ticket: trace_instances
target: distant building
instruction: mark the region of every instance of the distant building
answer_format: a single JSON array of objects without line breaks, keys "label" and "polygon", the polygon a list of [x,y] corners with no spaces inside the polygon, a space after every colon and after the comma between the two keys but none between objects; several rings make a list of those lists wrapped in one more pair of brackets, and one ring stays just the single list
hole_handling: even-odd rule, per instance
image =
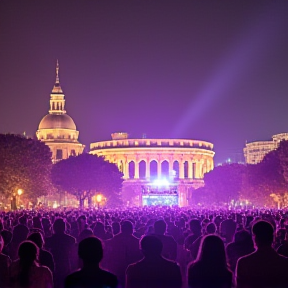
[{"label": "distant building", "polygon": [[273,136],[271,141],[259,141],[247,143],[246,144],[245,148],[243,149],[244,153],[245,161],[248,164],[256,164],[262,161],[265,155],[270,152],[278,148],[279,144],[282,140],[288,140],[288,133],[280,133],[282,134],[277,134]]},{"label": "distant building", "polygon": [[208,172],[214,168],[214,158],[213,144],[208,142],[188,139],[149,139],[145,138],[137,139],[133,139],[129,138],[127,133],[112,133],[112,140],[92,143],[90,145],[90,153],[100,156],[104,156],[106,160],[117,165],[120,171],[122,171],[124,180],[122,192],[122,197],[125,203],[132,206],[159,205],[173,205],[186,206],[191,203],[193,190],[204,185],[203,177],[206,172]]},{"label": "distant building", "polygon": [[56,73],[56,81],[51,94],[50,95],[50,107],[49,114],[43,117],[39,125],[36,135],[38,139],[46,144],[50,149],[52,153],[52,159],[53,163],[63,159],[67,159],[71,155],[75,156],[82,153],[85,146],[78,142],[79,131],[76,130],[76,126],[73,120],[66,112],[64,108],[65,104],[65,97],[61,88],[59,80],[59,65],[57,60]]}]

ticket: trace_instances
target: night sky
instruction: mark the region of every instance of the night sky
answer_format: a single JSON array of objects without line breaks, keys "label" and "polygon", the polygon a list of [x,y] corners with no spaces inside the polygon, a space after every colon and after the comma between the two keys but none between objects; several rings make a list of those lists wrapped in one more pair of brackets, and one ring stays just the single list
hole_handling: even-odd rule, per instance
[{"label": "night sky", "polygon": [[80,141],[88,147],[92,141],[110,140],[112,132],[121,131],[129,133],[131,138],[141,138],[144,132],[148,138],[186,138],[214,142],[216,164],[230,158],[235,159],[239,158],[246,141],[269,140],[272,135],[288,131],[288,0],[278,0],[198,1],[165,0],[117,1],[101,0],[58,1],[1,0],[0,5],[0,133],[24,133],[34,136],[41,118],[48,113],[50,94],[54,84],[56,59],[60,61],[60,82],[66,98],[66,112],[73,118],[80,133]]}]

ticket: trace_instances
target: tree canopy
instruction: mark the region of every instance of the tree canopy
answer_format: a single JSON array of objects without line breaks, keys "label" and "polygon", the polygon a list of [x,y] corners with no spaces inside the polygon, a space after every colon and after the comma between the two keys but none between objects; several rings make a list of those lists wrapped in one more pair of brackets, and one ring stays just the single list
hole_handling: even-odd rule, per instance
[{"label": "tree canopy", "polygon": [[51,154],[49,147],[42,142],[34,139],[24,137],[20,135],[8,134],[0,134],[0,193],[6,197],[11,197],[19,189],[23,189],[25,198],[29,198],[32,202],[38,197],[44,195],[53,190],[53,186],[51,180],[51,171],[52,167]]},{"label": "tree canopy", "polygon": [[60,161],[53,166],[52,173],[52,180],[55,186],[59,187],[62,191],[66,191],[78,197],[80,207],[83,207],[84,201],[87,197],[89,199],[97,193],[103,194],[107,199],[107,205],[117,205],[120,201],[120,192],[123,180],[122,178],[123,174],[118,169],[116,165],[104,160],[104,158],[94,155],[84,153],[77,156],[71,156],[67,159]]},{"label": "tree canopy", "polygon": [[277,198],[280,206],[287,206],[288,203],[284,203],[284,198],[287,198],[288,188],[288,141],[281,141],[277,149],[272,151],[265,155],[262,161],[256,165],[249,165],[248,176],[247,176],[251,191],[247,190],[249,192],[249,196],[257,205],[266,204]]},{"label": "tree canopy", "polygon": [[245,172],[245,165],[233,163],[234,164],[226,164],[216,167],[204,175],[205,187],[197,189],[194,193],[197,200],[204,203],[212,205],[229,205],[233,201],[238,201],[239,197],[242,186],[242,182],[243,176]]},{"label": "tree canopy", "polygon": [[227,204],[232,202],[239,203],[244,201],[258,207],[273,206],[277,203],[278,207],[288,207],[288,141],[281,141],[277,149],[270,152],[266,155],[260,163],[251,165],[233,164],[226,164],[217,167],[204,175],[205,186],[194,191],[194,201],[211,205],[220,205]]}]

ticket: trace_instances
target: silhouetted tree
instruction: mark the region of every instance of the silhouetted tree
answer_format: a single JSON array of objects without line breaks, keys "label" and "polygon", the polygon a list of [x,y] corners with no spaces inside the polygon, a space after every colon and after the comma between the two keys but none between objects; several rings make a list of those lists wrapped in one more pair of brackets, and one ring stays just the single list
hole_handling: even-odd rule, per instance
[{"label": "silhouetted tree", "polygon": [[71,156],[67,159],[60,161],[53,166],[52,173],[52,182],[63,191],[66,191],[76,196],[79,200],[79,204],[80,208],[83,208],[85,198],[90,198],[97,193],[102,193],[107,199],[107,205],[119,205],[120,199],[120,191],[123,180],[122,178],[123,174],[118,169],[116,165],[104,160],[104,158],[96,155],[86,154],[85,153],[77,156]]},{"label": "silhouetted tree", "polygon": [[204,177],[205,187],[203,188],[197,189],[194,193],[196,194],[198,189],[202,195],[200,198],[206,204],[213,205],[222,205],[224,204],[229,205],[231,202],[231,200],[238,201],[242,187],[242,179],[246,169],[245,165],[233,163],[234,164],[226,164],[216,167],[211,171],[205,174]]},{"label": "silhouetted tree", "polygon": [[17,189],[24,189],[24,197],[35,203],[37,197],[45,195],[54,189],[51,180],[51,171],[52,167],[51,154],[49,147],[40,141],[18,135],[10,134],[0,134],[0,193],[6,197],[10,197],[15,193],[17,193]]},{"label": "silhouetted tree", "polygon": [[252,200],[258,205],[271,205],[271,201],[276,199],[280,206],[287,206],[286,200],[288,191],[288,141],[282,141],[277,149],[272,151],[265,155],[265,156],[261,162],[255,165],[249,165],[248,174],[248,183],[250,187],[250,192],[248,188],[247,193]]}]

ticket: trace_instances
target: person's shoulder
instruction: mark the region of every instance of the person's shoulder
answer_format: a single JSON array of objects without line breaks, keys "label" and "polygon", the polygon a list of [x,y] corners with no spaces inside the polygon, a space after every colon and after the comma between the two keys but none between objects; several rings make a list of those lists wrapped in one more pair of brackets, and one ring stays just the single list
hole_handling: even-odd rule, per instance
[{"label": "person's shoulder", "polygon": [[102,269],[100,269],[99,274],[99,278],[102,278],[102,281],[108,284],[105,284],[110,287],[110,286],[113,287],[117,287],[118,285],[118,281],[117,276],[110,272]]},{"label": "person's shoulder", "polygon": [[70,281],[68,282],[75,280],[73,279],[78,279],[83,274],[82,271],[83,270],[78,270],[72,273],[67,276],[66,275],[65,282],[68,281]]},{"label": "person's shoulder", "polygon": [[189,263],[188,266],[188,271],[198,271],[200,268],[200,270],[202,269],[200,263],[201,262],[193,261]]},{"label": "person's shoulder", "polygon": [[54,241],[52,240],[56,237],[54,236],[55,234],[52,235],[47,237],[45,237],[45,244],[50,243],[52,242],[50,241]]},{"label": "person's shoulder", "polygon": [[117,279],[117,276],[110,272],[106,270],[100,269],[100,273],[99,274],[103,276],[108,278],[109,277],[110,278]]},{"label": "person's shoulder", "polygon": [[126,270],[126,272],[128,272],[133,273],[131,272],[137,269],[143,265],[145,265],[145,260],[144,262],[142,258],[141,260],[137,261],[137,262],[129,264]]},{"label": "person's shoulder", "polygon": [[78,282],[82,275],[83,274],[81,270],[77,270],[79,271],[76,271],[72,273],[67,276],[66,275],[65,282],[65,287],[69,287],[71,286],[72,288],[73,284],[74,284]]},{"label": "person's shoulder", "polygon": [[46,259],[48,258],[48,259],[52,258],[53,260],[53,256],[51,252],[47,250],[43,249],[40,249],[40,257],[42,257]]},{"label": "person's shoulder", "polygon": [[64,239],[70,242],[68,243],[76,243],[76,238],[74,237],[69,234],[64,233],[63,236],[64,234],[63,238],[66,238]]},{"label": "person's shoulder", "polygon": [[257,258],[258,257],[256,251],[253,252],[247,255],[240,257],[237,262],[238,264],[238,266],[242,264],[242,265],[246,265],[246,264],[251,262],[252,260]]},{"label": "person's shoulder", "polygon": [[288,257],[281,255],[277,253],[277,258],[278,256],[279,261],[283,262],[283,264],[288,265]]},{"label": "person's shoulder", "polygon": [[179,267],[178,263],[175,261],[169,259],[163,258],[162,257],[162,262],[166,265],[170,267],[174,267],[175,268]]},{"label": "person's shoulder", "polygon": [[173,236],[171,235],[163,235],[164,237],[165,238],[169,241],[175,243],[173,242],[177,243],[176,242]]},{"label": "person's shoulder", "polygon": [[9,256],[2,253],[0,253],[0,261],[11,261],[11,260]]},{"label": "person's shoulder", "polygon": [[40,265],[38,265],[34,267],[37,267],[38,270],[43,272],[44,273],[51,273],[50,269],[46,266]]},{"label": "person's shoulder", "polygon": [[34,271],[38,274],[42,276],[40,277],[45,277],[47,280],[47,277],[52,278],[52,273],[50,269],[47,266],[37,265],[33,267]]},{"label": "person's shoulder", "polygon": [[228,243],[226,247],[226,251],[229,250],[234,249],[235,245],[235,242],[232,242]]}]

